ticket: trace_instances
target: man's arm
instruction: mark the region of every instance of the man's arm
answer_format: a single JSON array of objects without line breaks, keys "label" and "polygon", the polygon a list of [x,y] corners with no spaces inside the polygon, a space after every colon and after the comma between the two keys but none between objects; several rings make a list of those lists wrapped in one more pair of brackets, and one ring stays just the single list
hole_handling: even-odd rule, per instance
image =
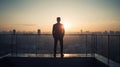
[{"label": "man's arm", "polygon": [[54,29],[55,25],[53,25],[52,32],[53,38],[54,36]]},{"label": "man's arm", "polygon": [[64,25],[63,26],[63,38],[65,33]]}]

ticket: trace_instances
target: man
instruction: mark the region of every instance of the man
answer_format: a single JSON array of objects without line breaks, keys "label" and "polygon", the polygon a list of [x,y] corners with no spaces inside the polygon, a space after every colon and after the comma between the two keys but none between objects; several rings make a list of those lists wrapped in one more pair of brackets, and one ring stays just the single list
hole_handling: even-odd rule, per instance
[{"label": "man", "polygon": [[61,50],[60,48],[61,54],[61,58],[63,58],[64,57],[63,52],[63,39],[65,31],[64,28],[63,24],[60,23],[61,19],[60,17],[57,17],[57,23],[53,25],[53,29],[52,32],[54,40],[54,56],[56,59],[56,53],[58,40],[60,42],[60,46]]}]

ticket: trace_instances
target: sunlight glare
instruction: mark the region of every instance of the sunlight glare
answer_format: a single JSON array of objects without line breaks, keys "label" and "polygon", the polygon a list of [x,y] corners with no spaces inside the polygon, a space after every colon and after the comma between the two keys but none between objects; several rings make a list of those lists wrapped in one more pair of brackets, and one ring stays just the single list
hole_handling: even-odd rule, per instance
[{"label": "sunlight glare", "polygon": [[71,28],[71,24],[67,22],[64,22],[63,24],[65,29],[67,29],[67,30]]}]

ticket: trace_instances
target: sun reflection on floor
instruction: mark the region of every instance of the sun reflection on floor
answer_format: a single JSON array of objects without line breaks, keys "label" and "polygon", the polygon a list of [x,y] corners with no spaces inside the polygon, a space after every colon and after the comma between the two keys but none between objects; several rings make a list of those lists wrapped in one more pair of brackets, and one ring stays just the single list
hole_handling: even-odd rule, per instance
[{"label": "sun reflection on floor", "polygon": [[[16,54],[18,55],[14,54],[9,54],[9,56],[14,57],[38,57],[49,58],[54,57],[53,54]],[[64,54],[64,58],[79,57],[93,57],[93,55],[91,54],[86,54],[88,55],[84,54]],[[57,58],[61,58],[59,57],[62,55],[58,54],[56,56]]]}]

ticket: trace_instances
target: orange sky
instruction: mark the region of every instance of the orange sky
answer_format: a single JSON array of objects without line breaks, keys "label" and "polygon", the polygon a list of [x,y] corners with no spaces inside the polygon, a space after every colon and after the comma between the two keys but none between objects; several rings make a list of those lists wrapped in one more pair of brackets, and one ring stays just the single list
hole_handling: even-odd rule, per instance
[{"label": "orange sky", "polygon": [[14,29],[15,29],[18,31],[36,31],[37,29],[41,29],[42,32],[51,32],[52,28],[52,25],[56,23],[56,17],[61,17],[61,23],[65,24],[66,32],[80,32],[81,28],[84,31],[103,31],[108,30],[108,31],[112,30],[116,31],[120,31],[120,10],[119,5],[120,7],[119,0],[109,0],[111,1],[105,0],[22,0],[18,1],[13,0],[9,0],[7,1],[1,1],[0,4],[0,31],[8,31]]}]

